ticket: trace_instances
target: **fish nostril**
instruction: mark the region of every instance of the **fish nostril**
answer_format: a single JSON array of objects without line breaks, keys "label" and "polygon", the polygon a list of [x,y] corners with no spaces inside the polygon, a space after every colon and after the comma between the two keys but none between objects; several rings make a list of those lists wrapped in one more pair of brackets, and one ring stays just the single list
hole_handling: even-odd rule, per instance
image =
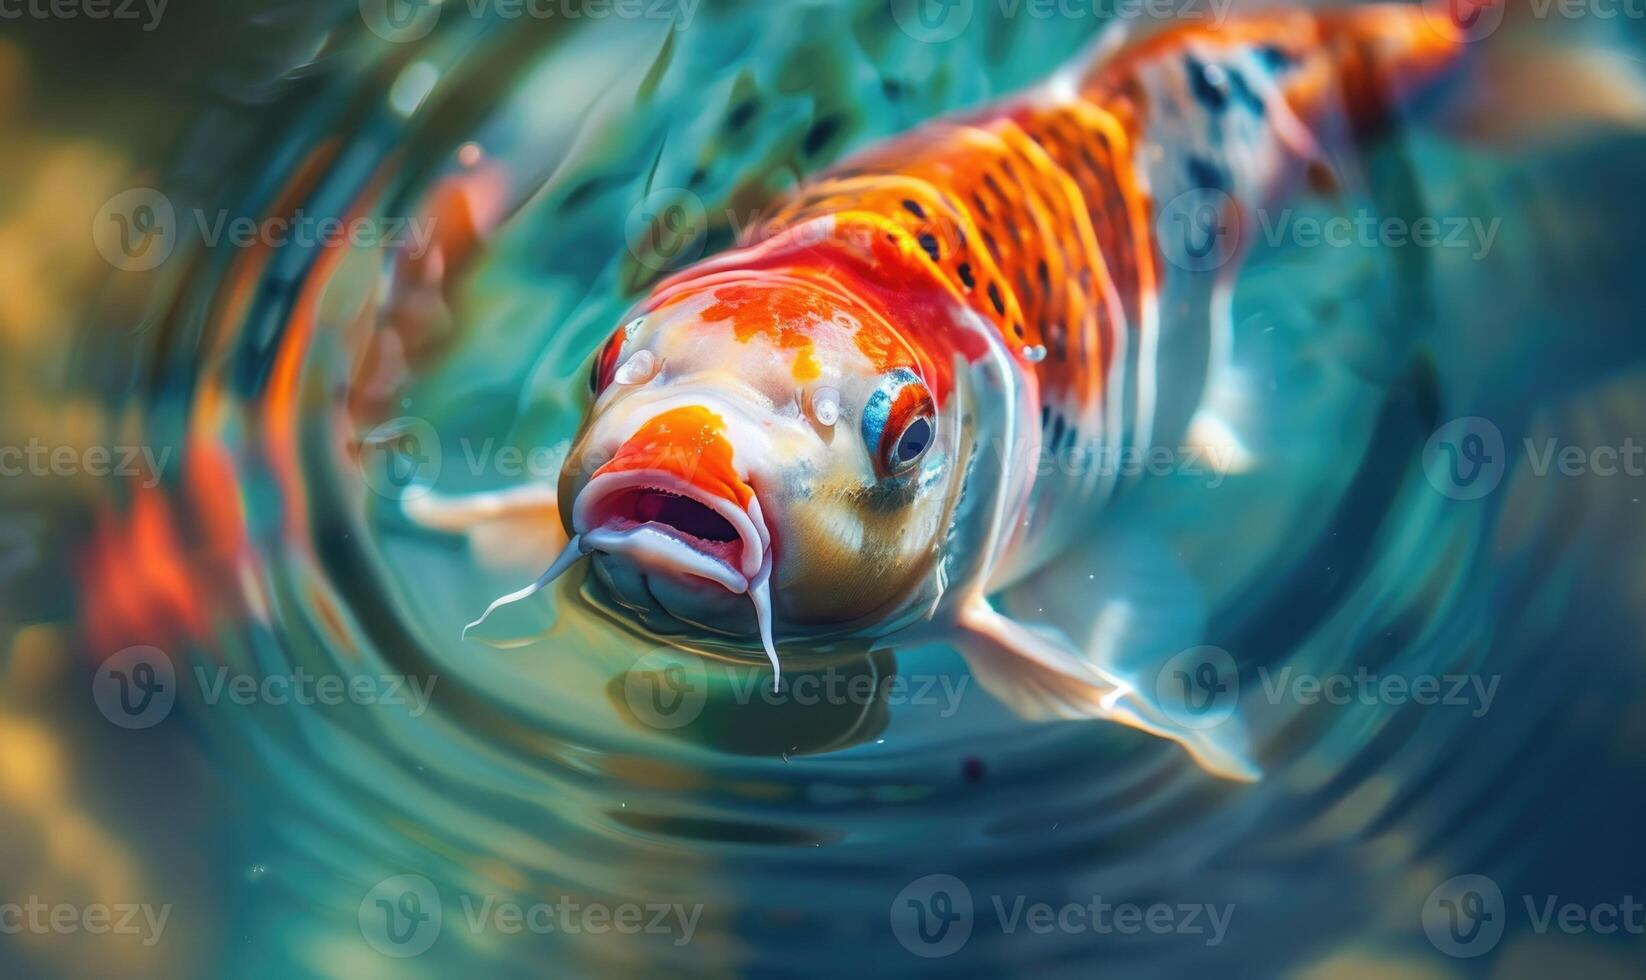
[{"label": "fish nostril", "polygon": [[734,542],[740,540],[739,532],[727,519],[699,501],[677,494],[660,490],[644,490],[636,493],[632,502],[632,516],[639,522],[651,522],[670,526],[686,535],[710,542]]}]

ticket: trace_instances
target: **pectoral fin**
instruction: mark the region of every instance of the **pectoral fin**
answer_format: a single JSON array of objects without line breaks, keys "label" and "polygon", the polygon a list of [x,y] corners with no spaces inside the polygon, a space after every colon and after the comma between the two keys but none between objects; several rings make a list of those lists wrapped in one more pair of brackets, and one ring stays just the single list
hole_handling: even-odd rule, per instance
[{"label": "pectoral fin", "polygon": [[407,496],[403,501],[403,510],[410,521],[430,530],[467,535],[472,551],[481,565],[495,571],[538,571],[550,565],[567,546],[567,538],[560,521],[554,487],[530,482],[517,488],[450,497],[431,492]]},{"label": "pectoral fin", "polygon": [[960,614],[958,644],[979,684],[1023,717],[1032,720],[1104,719],[1116,721],[1181,744],[1202,768],[1215,775],[1233,780],[1256,781],[1261,773],[1246,755],[1244,738],[1237,721],[1231,720],[1215,730],[1191,728],[1174,722],[1155,703],[1124,680],[1094,665],[1061,636],[1031,628],[999,613],[979,598]]}]

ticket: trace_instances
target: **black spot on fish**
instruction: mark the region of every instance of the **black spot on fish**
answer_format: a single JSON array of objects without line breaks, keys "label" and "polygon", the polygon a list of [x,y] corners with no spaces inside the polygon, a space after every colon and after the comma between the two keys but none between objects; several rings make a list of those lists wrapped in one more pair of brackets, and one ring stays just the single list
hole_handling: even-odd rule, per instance
[{"label": "black spot on fish", "polygon": [[1260,95],[1252,89],[1246,77],[1238,71],[1230,70],[1228,76],[1230,92],[1238,102],[1258,117],[1264,116],[1267,108],[1266,104]]},{"label": "black spot on fish", "polygon": [[985,173],[984,178],[985,186],[1003,202],[1007,202],[1007,197],[1000,183],[992,173]]},{"label": "black spot on fish", "polygon": [[940,254],[939,245],[936,237],[929,233],[924,233],[919,238],[919,242],[921,246],[927,253],[934,262],[940,261]]},{"label": "black spot on fish", "polygon": [[699,167],[692,171],[688,178],[688,187],[692,189],[696,189],[702,186],[706,182],[708,175],[706,169]]},{"label": "black spot on fish", "polygon": [[1042,405],[1041,416],[1041,426],[1043,430],[1049,426],[1051,417],[1052,409],[1050,405]]},{"label": "black spot on fish", "polygon": [[1186,167],[1190,181],[1196,188],[1211,189],[1227,192],[1229,188],[1229,178],[1221,168],[1202,157],[1195,155],[1188,159]]},{"label": "black spot on fish", "polygon": [[840,119],[835,116],[827,116],[814,122],[804,136],[802,147],[804,153],[809,156],[814,156],[825,148],[837,132],[840,126]]},{"label": "black spot on fish", "polygon": [[725,124],[728,131],[734,132],[741,129],[751,121],[758,110],[758,105],[752,98],[739,103],[728,115]]},{"label": "black spot on fish", "polygon": [[1014,336],[1020,339],[1025,338],[1025,331],[1023,325],[1020,323],[1014,323],[1012,329]]},{"label": "black spot on fish", "polygon": [[1052,429],[1052,434],[1049,442],[1054,452],[1058,450],[1065,433],[1065,418],[1059,413],[1054,418]]},{"label": "black spot on fish", "polygon": [[975,278],[971,267],[969,263],[962,263],[957,267],[957,272],[962,282],[968,291],[972,290],[976,284]]},{"label": "black spot on fish", "polygon": [[1185,56],[1185,69],[1189,79],[1193,95],[1205,108],[1214,113],[1220,112],[1227,106],[1228,96],[1225,86],[1224,72],[1221,67],[1214,68],[1203,63],[1193,56]]},{"label": "black spot on fish", "polygon": [[906,199],[902,201],[902,205],[906,210],[917,218],[924,220],[926,216],[924,209],[915,201]]},{"label": "black spot on fish", "polygon": [[1003,298],[997,283],[991,282],[987,288],[988,295],[998,315],[1004,316],[1005,312],[1005,306]]},{"label": "black spot on fish", "polygon": [[602,178],[597,176],[588,179],[575,186],[565,197],[557,208],[562,213],[574,210],[595,197],[600,193],[607,182]]},{"label": "black spot on fish", "polygon": [[1292,55],[1280,47],[1272,44],[1259,47],[1256,51],[1256,55],[1260,63],[1272,73],[1277,74],[1296,65],[1297,61]]},{"label": "black spot on fish", "polygon": [[1048,263],[1043,259],[1038,262],[1037,269],[1037,273],[1042,294],[1049,300],[1051,293],[1051,287]]}]

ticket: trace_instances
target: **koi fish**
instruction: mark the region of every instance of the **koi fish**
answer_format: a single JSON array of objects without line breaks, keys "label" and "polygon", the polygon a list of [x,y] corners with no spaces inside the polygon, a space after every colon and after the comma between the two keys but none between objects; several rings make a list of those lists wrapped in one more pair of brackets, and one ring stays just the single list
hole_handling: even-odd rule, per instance
[{"label": "koi fish", "polygon": [[[1467,87],[1478,49],[1426,7],[1382,5],[1339,11],[1282,11],[1238,17],[1221,26],[1175,24],[1148,36],[1106,33],[1091,52],[1035,88],[980,110],[936,121],[855,156],[799,188],[736,247],[661,280],[592,358],[589,404],[552,501],[540,486],[452,501],[432,494],[406,502],[414,519],[448,531],[509,528],[539,537],[556,512],[567,542],[535,583],[497,600],[483,614],[534,594],[585,557],[617,602],[709,630],[757,639],[778,680],[780,644],[846,634],[894,646],[939,639],[954,643],[981,685],[1027,719],[1111,719],[1181,743],[1207,771],[1237,780],[1258,778],[1238,723],[1202,729],[1179,723],[1105,648],[1101,630],[1083,639],[1006,616],[990,600],[1078,543],[1123,482],[1108,467],[1037,468],[1039,453],[1096,455],[1188,439],[1232,471],[1246,464],[1240,444],[1209,404],[1230,349],[1229,296],[1244,244],[1213,240],[1245,215],[1330,180],[1331,165],[1442,87]],[[1187,194],[1198,206],[1173,223],[1166,208]],[[1217,263],[1193,261],[1208,246],[1232,252]]]}]

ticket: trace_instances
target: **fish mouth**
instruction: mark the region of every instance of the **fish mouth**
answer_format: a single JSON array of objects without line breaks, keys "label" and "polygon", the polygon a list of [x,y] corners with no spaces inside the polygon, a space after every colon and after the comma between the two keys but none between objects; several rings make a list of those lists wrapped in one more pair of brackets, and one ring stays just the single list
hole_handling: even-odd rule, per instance
[{"label": "fish mouth", "polygon": [[770,538],[756,497],[751,496],[746,507],[728,498],[709,493],[667,472],[628,471],[598,475],[576,496],[572,523],[585,548],[627,558],[650,571],[707,579],[736,594],[747,593],[755,581],[769,573]]}]

